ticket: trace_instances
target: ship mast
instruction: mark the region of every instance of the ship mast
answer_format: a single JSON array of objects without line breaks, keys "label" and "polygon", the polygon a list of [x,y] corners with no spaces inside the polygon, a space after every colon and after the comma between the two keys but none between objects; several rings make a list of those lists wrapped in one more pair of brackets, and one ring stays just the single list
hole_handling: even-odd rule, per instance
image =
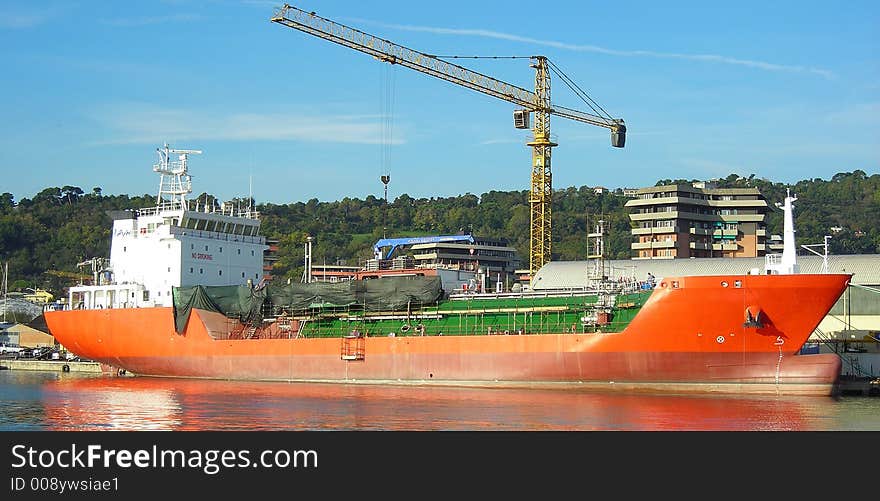
[{"label": "ship mast", "polygon": [[769,254],[765,257],[767,262],[766,267],[768,273],[785,274],[795,274],[799,273],[799,267],[797,260],[795,242],[795,232],[793,220],[793,204],[798,198],[790,194],[790,190],[787,190],[787,195],[783,204],[776,203],[775,205],[782,208],[784,212],[784,218],[783,251],[781,255],[777,254]]},{"label": "ship mast", "polygon": [[[201,150],[170,149],[167,142],[162,149],[157,148],[159,162],[152,167],[154,171],[160,173],[160,179],[159,192],[157,198],[157,209],[178,210],[187,210],[186,196],[191,192],[191,177],[188,173],[187,160],[189,154],[201,154]],[[177,154],[178,158],[175,162],[171,158],[171,154]]]},{"label": "ship mast", "polygon": [[589,279],[598,286],[606,279],[604,256],[605,252],[604,234],[605,226],[605,220],[599,219],[595,227],[595,231],[588,234],[588,259],[594,260],[594,266],[590,273]]},{"label": "ship mast", "polygon": [[5,323],[7,319],[8,299],[8,260],[4,265],[4,269],[2,286],[3,302],[3,322]]}]

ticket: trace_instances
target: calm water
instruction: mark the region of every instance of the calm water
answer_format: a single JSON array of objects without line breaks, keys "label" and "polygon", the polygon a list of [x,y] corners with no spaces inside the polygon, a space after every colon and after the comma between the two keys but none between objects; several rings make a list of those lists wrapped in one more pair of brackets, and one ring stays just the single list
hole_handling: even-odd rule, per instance
[{"label": "calm water", "polygon": [[87,376],[67,373],[0,370],[0,430],[455,430],[724,430],[880,431],[880,397],[737,397],[625,394],[573,390],[489,389],[366,385],[238,382],[136,377]]}]

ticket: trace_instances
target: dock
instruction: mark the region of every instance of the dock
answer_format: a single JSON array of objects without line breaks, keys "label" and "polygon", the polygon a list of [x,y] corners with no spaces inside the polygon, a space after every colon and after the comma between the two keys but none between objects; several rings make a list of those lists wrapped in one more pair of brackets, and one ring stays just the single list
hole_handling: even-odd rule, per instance
[{"label": "dock", "polygon": [[19,370],[48,371],[86,373],[94,373],[98,374],[102,373],[102,368],[100,362],[88,361],[26,360],[4,359],[0,361],[0,369]]}]

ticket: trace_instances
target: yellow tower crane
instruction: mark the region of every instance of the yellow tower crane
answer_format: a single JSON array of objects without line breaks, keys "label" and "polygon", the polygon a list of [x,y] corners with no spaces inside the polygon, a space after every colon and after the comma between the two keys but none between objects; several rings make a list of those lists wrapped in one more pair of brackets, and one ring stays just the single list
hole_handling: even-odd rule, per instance
[{"label": "yellow tower crane", "polygon": [[529,269],[532,277],[551,257],[551,204],[552,194],[551,149],[558,145],[550,140],[550,114],[610,129],[612,146],[622,148],[625,143],[626,127],[623,119],[614,119],[595,103],[589,106],[602,116],[553,105],[550,99],[550,69],[558,73],[563,80],[584,98],[593,101],[581,91],[544,56],[532,56],[530,65],[536,71],[534,92],[504,82],[457,65],[435,56],[419,52],[302,10],[286,4],[276,12],[271,21],[368,54],[382,61],[403,66],[515,104],[523,108],[514,111],[514,124],[516,128],[529,129],[530,114],[534,112],[533,139],[526,144],[532,147],[532,162],[530,196],[530,252]]}]

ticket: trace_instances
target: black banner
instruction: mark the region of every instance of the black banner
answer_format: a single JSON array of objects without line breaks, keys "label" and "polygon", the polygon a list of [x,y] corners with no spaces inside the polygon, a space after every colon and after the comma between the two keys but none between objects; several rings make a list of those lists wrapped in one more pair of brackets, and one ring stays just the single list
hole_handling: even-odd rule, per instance
[{"label": "black banner", "polygon": [[[785,478],[788,490],[793,480],[810,472],[808,461],[831,457],[855,459],[858,451],[877,450],[877,433],[713,432],[320,432],[1,432],[7,499],[100,498],[177,499],[185,495],[219,496],[224,499],[293,498],[297,493],[321,491],[332,498],[354,495],[393,493],[395,498],[407,493],[467,493],[466,500],[478,492],[489,494],[535,492],[543,496],[566,491],[592,493],[599,487],[629,492],[663,486],[686,478],[689,487],[731,479]],[[862,466],[875,472],[878,464],[867,462]]]}]

